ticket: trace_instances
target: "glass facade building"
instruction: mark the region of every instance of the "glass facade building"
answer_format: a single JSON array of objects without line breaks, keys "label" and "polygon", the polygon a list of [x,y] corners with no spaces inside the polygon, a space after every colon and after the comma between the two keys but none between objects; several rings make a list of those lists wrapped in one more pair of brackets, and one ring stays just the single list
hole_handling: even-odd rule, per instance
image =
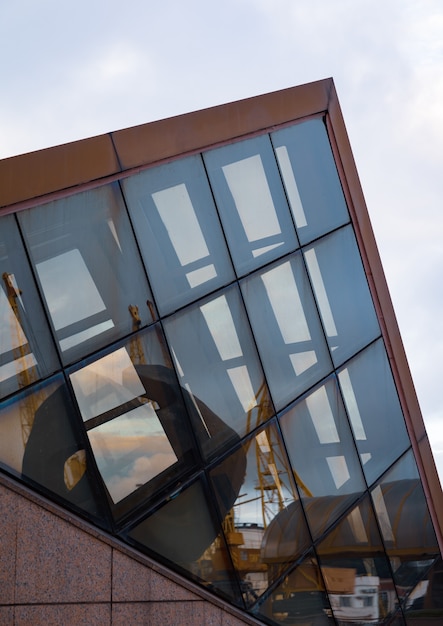
[{"label": "glass facade building", "polygon": [[0,166],[4,182],[0,222],[0,465],[4,475],[20,483],[140,553],[154,559],[257,622],[268,624],[424,624],[427,616],[443,616],[442,517],[442,496],[380,265],[332,81],[328,80],[4,161]]}]

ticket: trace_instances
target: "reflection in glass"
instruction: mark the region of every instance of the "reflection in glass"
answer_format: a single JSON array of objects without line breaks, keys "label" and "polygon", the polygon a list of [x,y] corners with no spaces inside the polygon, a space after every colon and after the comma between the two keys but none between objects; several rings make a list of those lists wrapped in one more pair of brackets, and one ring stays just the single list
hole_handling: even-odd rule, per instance
[{"label": "reflection in glass", "polygon": [[295,221],[300,242],[304,244],[349,221],[347,209],[325,125],[322,119],[313,119],[275,132],[271,135],[289,202]]},{"label": "reflection in glass", "polygon": [[229,559],[223,537],[214,519],[214,515],[202,484],[199,480],[181,492],[150,516],[130,531],[129,537],[139,545],[157,554],[190,573],[203,583],[236,604],[241,602],[230,559]]},{"label": "reflection in glass", "polygon": [[134,225],[144,260],[148,269],[159,309],[162,314],[168,313],[232,280],[234,276],[212,197],[200,156],[195,156],[150,169],[122,181],[123,189]]},{"label": "reflection in glass", "polygon": [[328,599],[324,586],[321,571],[315,556],[311,553],[294,569],[286,576],[281,584],[277,586],[261,605],[257,605],[253,612],[259,617],[263,616],[276,624],[281,625],[293,624],[323,626],[334,624]]},{"label": "reflection in glass", "polygon": [[380,334],[378,323],[353,231],[350,226],[341,229],[319,241],[305,250],[305,258],[333,361],[338,366]]},{"label": "reflection in glass", "polygon": [[350,622],[354,624],[382,623],[398,608],[398,599],[393,582],[388,560],[385,555],[377,525],[368,497],[366,497],[343,518],[317,547],[322,572],[332,609],[338,624],[344,625]]},{"label": "reflection in glass", "polygon": [[205,454],[211,454],[229,441],[234,442],[270,416],[272,409],[260,366],[237,288],[231,288],[165,320],[164,326],[174,357],[181,384],[187,391],[186,397],[189,411],[194,415],[194,427]]},{"label": "reflection in glass", "polygon": [[296,254],[264,271],[251,276],[241,282],[241,287],[275,405],[280,408],[286,405],[305,390],[331,371],[332,366],[301,256]]},{"label": "reflection in glass", "polygon": [[396,458],[400,456],[409,445],[409,441],[401,408],[383,342],[379,340],[358,355],[339,371],[338,376],[346,407],[368,485],[376,480]]},{"label": "reflection in glass", "polygon": [[298,247],[297,240],[270,142],[267,135],[222,147],[204,154],[204,159],[237,272],[241,275]]},{"label": "reflection in glass", "polygon": [[416,585],[407,598],[403,607],[407,626],[423,626],[427,623],[432,624],[438,624],[443,623],[443,563],[441,557],[439,556],[423,577]]},{"label": "reflection in glass", "polygon": [[439,554],[437,541],[414,459],[411,450],[389,471],[372,491],[373,503],[394,574],[394,578],[401,603],[410,605],[412,600],[409,595],[415,586],[413,601],[418,600],[419,581],[423,580],[422,588],[424,595],[428,571]]},{"label": "reflection in glass", "polygon": [[321,535],[366,488],[354,443],[335,379],[330,379],[279,417],[283,435],[293,467],[295,471],[309,524],[314,537]]},{"label": "reflection in glass", "polygon": [[[288,562],[292,562],[307,546],[309,540],[303,515],[297,501],[298,497],[292,475],[292,471],[287,459],[282,443],[274,426],[270,426],[245,443],[239,450],[231,455],[211,472],[211,478],[220,509],[227,510],[226,502],[237,494],[232,509],[228,510],[223,523],[226,539],[237,573],[241,580],[246,604],[251,603],[267,589]],[[289,508],[295,503],[298,517],[294,515],[292,521],[290,550],[283,554],[277,547],[288,517]],[[246,457],[246,470],[239,463]],[[239,476],[245,477],[238,487]]]},{"label": "reflection in glass", "polygon": [[139,307],[140,323],[144,325],[152,321],[151,309],[146,304],[151,298],[120,193],[117,185],[109,185],[69,197],[20,213],[19,219],[23,230],[65,363],[79,358],[131,331],[132,319],[128,311],[130,305]]},{"label": "reflection in glass", "polygon": [[[57,369],[58,363],[49,330],[45,320],[29,266],[26,262],[22,243],[13,216],[6,216],[0,219],[0,398],[28,386]],[[32,428],[30,422],[28,432]]]},{"label": "reflection in glass", "polygon": [[151,491],[176,478],[184,463],[191,463],[188,419],[179,388],[169,360],[166,355],[164,341],[156,326],[147,331],[134,335],[130,341],[111,352],[70,373],[70,379],[79,408],[86,427],[97,465],[114,505],[145,485],[149,484],[138,497],[146,496],[146,488]]},{"label": "reflection in glass", "polygon": [[13,402],[6,402],[0,406],[0,462],[15,474],[21,476],[27,481],[41,486],[94,516],[98,515],[99,505],[91,488],[91,477],[84,445],[80,436],[74,428],[76,418],[70,397],[62,378],[58,376],[45,384],[34,386],[16,397]]}]

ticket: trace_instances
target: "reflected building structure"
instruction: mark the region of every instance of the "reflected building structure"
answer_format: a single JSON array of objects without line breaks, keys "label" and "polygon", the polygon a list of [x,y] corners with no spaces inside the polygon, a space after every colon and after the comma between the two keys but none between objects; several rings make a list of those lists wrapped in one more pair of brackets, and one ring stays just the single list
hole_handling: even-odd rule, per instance
[{"label": "reflected building structure", "polygon": [[[10,494],[26,499],[110,546],[113,551],[164,576],[195,596],[186,618],[191,623],[197,600],[240,624],[423,624],[443,618],[443,498],[395,319],[332,79],[318,82],[6,160],[0,162],[0,272],[0,485]],[[120,610],[135,624],[135,605],[115,600],[122,589],[104,601],[112,624]],[[28,603],[11,597],[0,604],[12,612]],[[146,613],[152,598],[146,596],[136,609]],[[180,619],[170,612],[164,624]]]}]

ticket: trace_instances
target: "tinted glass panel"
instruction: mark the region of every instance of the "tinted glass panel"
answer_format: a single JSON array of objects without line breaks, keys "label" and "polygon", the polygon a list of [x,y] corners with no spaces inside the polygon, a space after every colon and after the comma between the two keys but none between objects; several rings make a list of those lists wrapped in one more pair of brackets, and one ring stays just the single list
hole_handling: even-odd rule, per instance
[{"label": "tinted glass panel", "polygon": [[180,493],[130,532],[129,537],[140,545],[157,554],[190,573],[205,584],[236,603],[241,602],[238,588],[234,580],[235,578],[222,534],[217,523],[202,484],[198,481]]},{"label": "tinted glass panel", "polygon": [[234,274],[200,156],[194,156],[143,172],[121,181],[131,216],[134,223],[142,254],[149,272],[158,307],[162,314],[168,313],[232,280]]},{"label": "tinted glass panel", "polygon": [[401,601],[410,605],[412,599],[409,594],[421,579],[427,580],[428,572],[439,552],[437,541],[414,459],[411,450],[389,471],[372,491],[372,499],[388,554],[390,558],[396,584]]},{"label": "tinted glass panel", "polygon": [[384,552],[376,521],[367,496],[358,506],[354,507],[351,511],[329,534],[316,548],[333,612],[339,625],[350,623],[357,624],[379,623],[387,618],[397,609],[398,600],[392,578],[388,560]]},{"label": "tinted glass panel", "polygon": [[1,276],[0,287],[0,398],[17,390],[25,387],[53,372],[59,366],[54,346],[29,267],[26,261],[25,254],[14,216],[6,216],[0,220],[0,272]]},{"label": "tinted glass panel", "polygon": [[[139,491],[130,501],[131,505],[174,480],[192,461],[189,421],[177,380],[171,364],[165,353],[165,345],[156,327],[135,335],[130,341],[78,369],[70,371],[70,379],[81,415],[84,421],[97,465],[113,503],[117,504],[134,492]],[[116,510],[123,513],[128,504],[123,504]]]},{"label": "tinted glass panel", "polygon": [[165,320],[165,331],[173,353],[181,385],[190,393],[187,397],[189,409],[195,416],[194,424],[205,454],[210,454],[228,441],[232,443],[259,424],[272,413],[269,397],[238,289],[231,288]]},{"label": "tinted glass panel", "polygon": [[305,251],[306,262],[334,363],[337,366],[380,334],[378,323],[354,235],[351,227],[346,227],[318,241],[315,245],[308,247]]},{"label": "tinted glass panel", "polygon": [[241,282],[241,287],[275,405],[280,408],[286,405],[305,390],[331,371],[332,365],[301,255],[297,254]]},{"label": "tinted glass panel", "polygon": [[334,377],[320,386],[279,418],[284,438],[303,500],[306,513],[314,538],[322,534],[365,489],[365,484],[350,428]]},{"label": "tinted glass panel", "polygon": [[313,554],[310,554],[301,564],[288,575],[286,575],[282,583],[274,589],[263,604],[257,606],[254,612],[259,617],[263,616],[273,624],[283,625],[292,624],[323,626],[335,623],[331,615],[331,611],[327,595],[325,591],[320,568]]},{"label": "tinted glass panel", "polygon": [[379,477],[388,466],[408,448],[409,441],[401,408],[382,340],[379,340],[366,349],[340,370],[338,376],[348,414],[367,481],[370,484]]},{"label": "tinted glass panel", "polygon": [[76,416],[69,393],[60,375],[47,383],[34,386],[11,401],[0,404],[0,462],[15,473],[25,479],[41,486],[72,504],[95,516],[99,514],[99,506],[96,494],[91,487],[90,465],[87,452],[82,438],[74,427]]},{"label": "tinted glass panel", "polygon": [[404,611],[407,626],[425,626],[427,621],[429,625],[443,623],[443,566],[442,559],[439,557],[429,569],[424,577],[415,587],[409,595],[404,606]]},{"label": "tinted glass panel", "polygon": [[297,241],[288,206],[268,135],[226,146],[206,153],[204,158],[208,173],[238,275],[242,275],[296,248]]},{"label": "tinted glass panel", "polygon": [[315,119],[289,127],[271,134],[273,144],[296,226],[300,242],[304,244],[349,221],[349,216],[323,120]]},{"label": "tinted glass panel", "polygon": [[[211,478],[220,508],[226,510],[226,501],[231,499],[237,494],[233,507],[229,509],[223,523],[227,542],[232,555],[232,559],[239,576],[244,583],[245,601],[249,603],[251,594],[255,597],[261,595],[280,573],[284,566],[291,562],[308,547],[309,537],[293,479],[291,470],[280,438],[275,427],[270,426],[245,443],[240,449],[232,454],[211,472]],[[291,528],[290,535],[286,532]]]},{"label": "tinted glass panel", "polygon": [[138,306],[141,325],[152,321],[151,310],[145,305],[151,298],[145,276],[136,249],[118,186],[111,185],[86,192],[27,211],[20,213],[19,218],[25,233],[30,252],[65,363],[77,359],[133,330],[133,321],[128,306]]}]

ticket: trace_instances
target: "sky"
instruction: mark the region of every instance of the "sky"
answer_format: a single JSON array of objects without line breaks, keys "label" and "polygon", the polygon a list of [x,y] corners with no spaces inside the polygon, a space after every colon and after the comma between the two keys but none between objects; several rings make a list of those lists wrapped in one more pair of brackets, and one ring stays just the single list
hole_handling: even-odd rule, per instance
[{"label": "sky", "polygon": [[0,100],[0,159],[6,157],[333,76],[413,377],[441,479],[443,482],[443,411],[440,393],[443,357],[443,341],[437,328],[442,315],[443,246],[439,240],[443,231],[443,105],[443,3],[439,0],[226,0],[164,0],[160,2],[141,0],[77,0],[69,3],[52,0],[3,0],[0,4],[1,95]]}]

